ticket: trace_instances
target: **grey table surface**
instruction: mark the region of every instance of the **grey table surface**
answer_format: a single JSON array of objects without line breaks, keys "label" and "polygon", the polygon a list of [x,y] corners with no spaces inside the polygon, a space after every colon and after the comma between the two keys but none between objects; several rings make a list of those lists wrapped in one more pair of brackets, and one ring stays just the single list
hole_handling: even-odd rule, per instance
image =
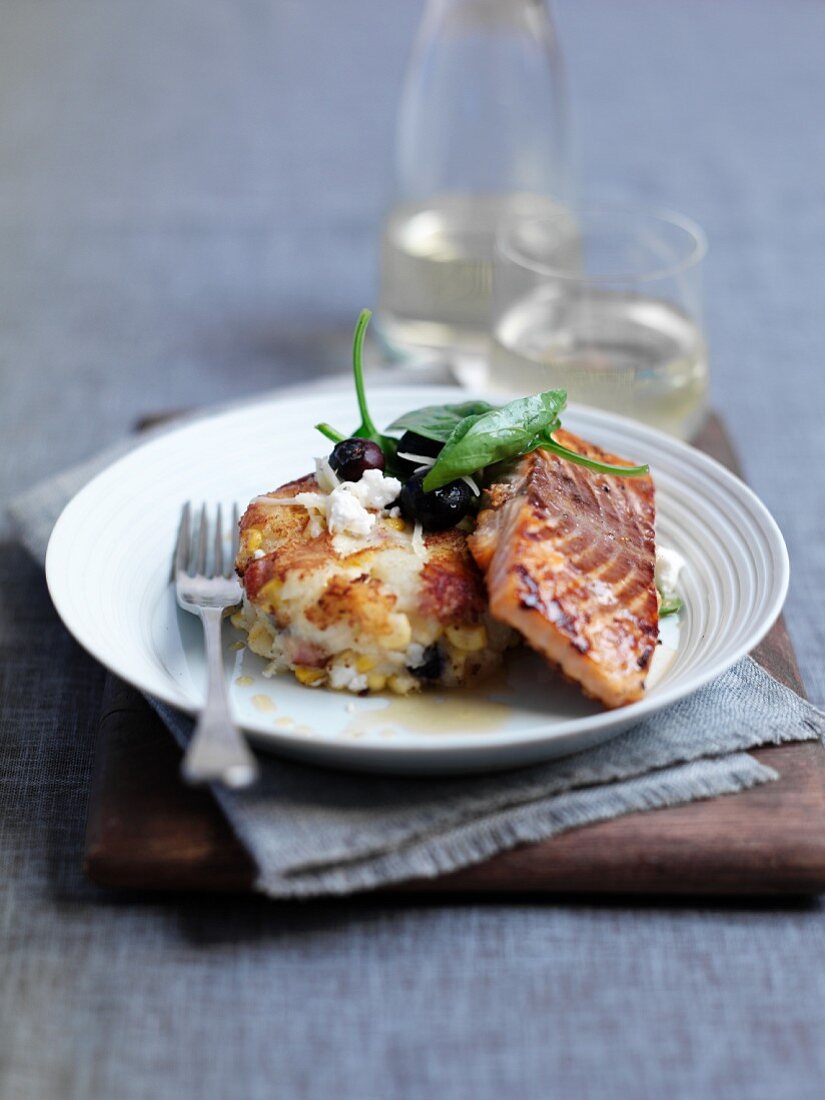
[{"label": "grey table surface", "polygon": [[[112,897],[83,882],[79,859],[102,671],[76,647],[55,618],[42,578],[4,529],[0,556],[0,1094],[10,1097],[437,1097],[820,1096],[825,1065],[825,920],[820,902],[761,908],[552,905],[531,898],[502,904],[371,901],[280,907],[255,899]],[[0,499],[113,441],[151,410],[218,401],[340,368],[341,344],[359,308],[375,298],[375,230],[387,201],[394,102],[421,3],[405,0],[146,1],[3,0],[0,26]],[[823,304],[825,181],[825,5],[808,2],[651,3],[640,0],[564,0],[556,9],[568,60],[588,192],[683,209],[705,224],[712,242],[705,287],[716,405],[724,411],[752,483],[786,531],[794,568],[787,616],[811,697],[825,702],[825,576]]]}]

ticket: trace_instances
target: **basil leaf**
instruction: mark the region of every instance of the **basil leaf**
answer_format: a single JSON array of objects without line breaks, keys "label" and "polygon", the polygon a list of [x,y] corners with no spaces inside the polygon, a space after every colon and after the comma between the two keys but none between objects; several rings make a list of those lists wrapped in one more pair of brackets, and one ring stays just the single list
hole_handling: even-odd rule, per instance
[{"label": "basil leaf", "polygon": [[566,391],[557,390],[515,400],[501,407],[467,416],[457,424],[423,482],[424,491],[432,491],[459,477],[472,474],[489,465],[523,453],[534,441],[536,436],[558,422],[559,415],[566,403]]},{"label": "basil leaf", "polygon": [[466,418],[492,410],[494,406],[484,401],[468,401],[460,404],[427,406],[407,412],[391,423],[386,430],[411,431],[426,438],[441,442],[446,442],[458,424]]}]

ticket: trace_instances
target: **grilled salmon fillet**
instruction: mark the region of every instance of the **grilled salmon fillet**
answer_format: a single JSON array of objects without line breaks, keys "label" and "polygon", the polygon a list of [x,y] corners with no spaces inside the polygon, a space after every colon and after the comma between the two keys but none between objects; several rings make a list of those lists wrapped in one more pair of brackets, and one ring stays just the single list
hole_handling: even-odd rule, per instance
[{"label": "grilled salmon fillet", "polygon": [[240,548],[235,564],[244,588],[244,606],[232,621],[247,632],[250,649],[269,660],[268,673],[290,671],[306,686],[326,686],[358,693],[390,690],[402,695],[426,685],[457,686],[492,671],[515,636],[490,617],[483,578],[467,547],[467,534],[458,529],[418,536],[402,518],[380,513],[368,538],[339,540],[308,508],[277,501],[320,492],[316,478],[310,475],[253,500],[240,522]]},{"label": "grilled salmon fillet", "polygon": [[[539,449],[519,460],[512,473],[493,485],[468,545],[485,576],[491,613],[497,619],[519,630],[528,643],[593,697],[612,709],[642,698],[646,674],[658,640],[658,600],[655,584],[654,485],[650,476],[627,478],[600,474]],[[561,429],[554,437],[571,450],[613,465],[631,465],[623,460]]]}]

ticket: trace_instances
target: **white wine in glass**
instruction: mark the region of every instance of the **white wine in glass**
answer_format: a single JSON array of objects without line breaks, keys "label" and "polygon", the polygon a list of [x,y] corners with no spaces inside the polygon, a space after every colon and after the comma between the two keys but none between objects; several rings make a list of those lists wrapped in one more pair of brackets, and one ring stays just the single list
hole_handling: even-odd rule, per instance
[{"label": "white wine in glass", "polygon": [[700,228],[674,215],[647,215],[624,210],[584,211],[579,224],[580,263],[559,263],[559,240],[566,236],[566,227],[554,219],[515,218],[503,226],[498,240],[494,276],[491,340],[487,387],[510,394],[564,388],[570,400],[603,408],[649,423],[683,439],[693,437],[705,418],[708,392],[708,358],[702,329],[699,275],[706,244]]}]

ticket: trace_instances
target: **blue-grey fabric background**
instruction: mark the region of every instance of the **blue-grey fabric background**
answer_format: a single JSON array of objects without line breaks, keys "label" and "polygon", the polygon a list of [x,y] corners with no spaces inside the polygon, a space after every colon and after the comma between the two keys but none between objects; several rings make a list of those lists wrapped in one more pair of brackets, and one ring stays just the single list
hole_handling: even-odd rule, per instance
[{"label": "blue-grey fabric background", "polygon": [[[825,921],[820,903],[768,908],[514,903],[358,902],[281,907],[254,899],[114,898],[85,884],[78,863],[102,672],[75,647],[54,617],[41,575],[0,527],[0,1095],[12,1097],[659,1097],[819,1097],[825,1065]],[[337,369],[341,341],[359,308],[375,297],[375,231],[387,199],[394,106],[420,0],[73,0],[5,0],[0,7],[0,499],[123,435],[144,411],[212,402]],[[774,0],[564,0],[556,5],[578,123],[581,168],[590,195],[666,204],[694,215],[711,236],[705,292],[716,405],[725,413],[751,481],[786,531],[794,570],[787,615],[810,695],[825,703],[823,345],[825,230],[825,4]]]}]

